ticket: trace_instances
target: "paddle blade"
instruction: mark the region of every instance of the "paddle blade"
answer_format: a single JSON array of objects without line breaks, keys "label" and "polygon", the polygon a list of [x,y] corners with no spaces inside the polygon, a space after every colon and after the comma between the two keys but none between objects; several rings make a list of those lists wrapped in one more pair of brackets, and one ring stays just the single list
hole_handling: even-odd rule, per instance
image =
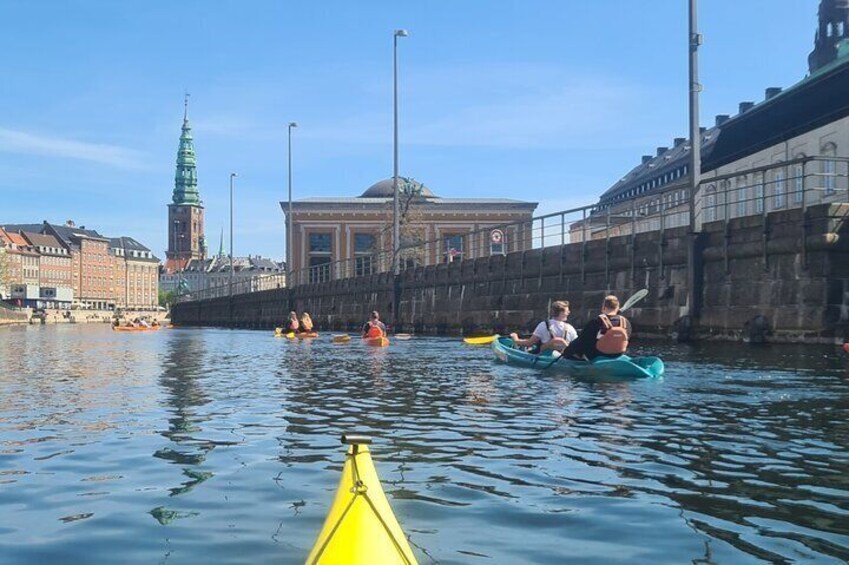
[{"label": "paddle blade", "polygon": [[620,309],[621,312],[628,309],[648,295],[648,289],[641,289],[629,298],[625,303]]}]

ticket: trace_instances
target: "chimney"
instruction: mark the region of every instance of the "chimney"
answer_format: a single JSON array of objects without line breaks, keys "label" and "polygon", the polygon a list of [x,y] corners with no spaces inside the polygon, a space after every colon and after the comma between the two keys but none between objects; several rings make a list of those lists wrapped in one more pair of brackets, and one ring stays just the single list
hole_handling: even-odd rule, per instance
[{"label": "chimney", "polygon": [[707,128],[705,127],[700,127],[699,130],[701,134],[705,133]]},{"label": "chimney", "polygon": [[678,137],[674,139],[674,147],[678,147],[686,142],[686,138]]},{"label": "chimney", "polygon": [[770,87],[765,90],[765,99],[768,100],[774,97],[780,93],[781,93],[782,89],[783,88],[777,87]]},{"label": "chimney", "polygon": [[69,220],[66,221],[66,226],[69,227],[75,227],[75,223],[74,221],[69,219]]},{"label": "chimney", "polygon": [[657,156],[660,156],[668,150],[668,147],[657,147],[656,152],[657,150]]},{"label": "chimney", "polygon": [[644,164],[652,160],[654,158],[650,155],[643,155],[641,160],[642,164]]},{"label": "chimney", "polygon": [[754,102],[747,101],[745,102],[741,102],[739,105],[739,114],[742,114],[746,112],[754,107]]},{"label": "chimney", "polygon": [[725,114],[719,114],[721,115],[716,115],[715,119],[715,123],[716,127],[720,127],[721,126],[730,119],[730,116]]}]

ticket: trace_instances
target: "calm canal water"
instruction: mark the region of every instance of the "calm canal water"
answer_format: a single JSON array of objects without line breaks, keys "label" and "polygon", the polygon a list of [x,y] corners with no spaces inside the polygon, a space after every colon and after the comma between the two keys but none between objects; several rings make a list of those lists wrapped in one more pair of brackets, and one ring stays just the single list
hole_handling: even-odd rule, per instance
[{"label": "calm canal water", "polygon": [[667,362],[667,376],[654,382],[597,383],[495,364],[490,350],[466,347],[454,339],[419,338],[380,350],[328,342],[292,343],[264,332],[179,328],[146,334],[118,334],[105,327],[53,326],[0,329],[0,563],[298,563],[304,560],[320,528],[337,483],[344,456],[338,437],[342,431],[362,431],[374,435],[373,453],[384,487],[421,563],[840,563],[849,560],[849,374],[846,360],[834,348],[728,345],[654,346]]}]

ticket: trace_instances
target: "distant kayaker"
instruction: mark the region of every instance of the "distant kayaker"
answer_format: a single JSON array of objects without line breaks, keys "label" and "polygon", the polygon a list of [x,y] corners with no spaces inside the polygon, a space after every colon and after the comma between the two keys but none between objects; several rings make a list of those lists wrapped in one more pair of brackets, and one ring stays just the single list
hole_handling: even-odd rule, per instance
[{"label": "distant kayaker", "polygon": [[554,301],[551,306],[549,320],[540,322],[536,327],[532,335],[527,339],[522,339],[515,333],[509,334],[515,344],[521,347],[538,348],[540,353],[550,350],[562,351],[574,340],[578,337],[577,333],[574,327],[566,321],[570,312],[569,301]]},{"label": "distant kayaker", "polygon": [[310,316],[309,312],[305,312],[301,315],[299,333],[313,333],[313,323]]},{"label": "distant kayaker", "polygon": [[372,311],[368,320],[364,325],[362,329],[362,337],[366,338],[385,337],[387,332],[386,326],[380,319],[378,311]]},{"label": "distant kayaker", "polygon": [[298,332],[300,325],[298,319],[297,313],[295,311],[291,311],[288,316],[288,318],[285,327],[284,326],[285,333],[292,332]]},{"label": "distant kayaker", "polygon": [[630,322],[619,313],[620,302],[616,296],[609,295],[604,298],[602,306],[602,313],[588,322],[583,329],[580,335],[563,351],[563,355],[569,357],[592,359],[599,356],[615,357],[626,353],[632,331]]}]

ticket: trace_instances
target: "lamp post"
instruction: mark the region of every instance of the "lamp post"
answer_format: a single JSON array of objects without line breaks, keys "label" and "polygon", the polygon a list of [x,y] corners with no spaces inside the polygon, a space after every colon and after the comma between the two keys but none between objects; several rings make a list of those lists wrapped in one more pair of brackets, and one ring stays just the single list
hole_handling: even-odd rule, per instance
[{"label": "lamp post", "polygon": [[288,124],[288,212],[287,217],[286,240],[287,245],[286,252],[286,286],[292,286],[291,278],[292,274],[292,257],[293,253],[292,246],[293,221],[292,210],[292,129],[299,126],[295,121]]},{"label": "lamp post", "polygon": [[699,318],[699,310],[700,292],[696,287],[701,285],[701,280],[697,280],[696,272],[698,267],[696,221],[696,200],[700,182],[701,166],[701,135],[699,123],[699,95],[703,86],[699,83],[698,66],[698,50],[702,43],[702,35],[698,33],[698,23],[697,0],[690,0],[688,13],[689,21],[688,45],[689,49],[689,110],[690,132],[690,184],[689,207],[690,241],[688,253],[688,313],[691,318]]},{"label": "lamp post", "polygon": [[231,173],[230,176],[230,251],[229,249],[230,267],[229,293],[231,297],[233,293],[234,265],[233,242],[233,195],[234,179],[239,175],[236,173]]},{"label": "lamp post", "polygon": [[394,30],[393,43],[393,92],[394,122],[393,126],[394,136],[394,158],[393,181],[393,271],[396,276],[400,274],[400,229],[399,206],[399,188],[398,184],[399,168],[398,137],[398,72],[397,55],[398,37],[408,37],[409,33],[403,29]]}]

